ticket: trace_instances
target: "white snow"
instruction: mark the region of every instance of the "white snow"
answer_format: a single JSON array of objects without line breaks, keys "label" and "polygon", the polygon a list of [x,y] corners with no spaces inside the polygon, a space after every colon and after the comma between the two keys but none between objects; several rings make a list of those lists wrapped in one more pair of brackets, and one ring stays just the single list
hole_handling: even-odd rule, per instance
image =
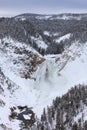
[{"label": "white snow", "polygon": [[26,120],[28,119],[29,121],[31,118],[31,116],[29,115],[23,115]]},{"label": "white snow", "polygon": [[34,18],[42,20],[45,19],[46,20],[50,18],[52,16],[50,15],[44,15],[40,16],[37,16]]},{"label": "white snow", "polygon": [[44,31],[44,35],[50,36],[50,32],[46,31]]},{"label": "white snow", "polygon": [[59,36],[60,33],[56,32],[54,32],[44,31],[44,33],[43,31],[44,35],[51,36]]},{"label": "white snow", "polygon": [[57,20],[59,19],[64,20],[81,20],[81,16],[72,16],[64,15],[60,16],[60,15],[55,17],[51,17],[50,20],[58,19]]},{"label": "white snow", "polygon": [[65,41],[65,40],[70,38],[71,34],[69,34],[71,33],[67,34],[63,36],[62,36],[54,41],[58,42],[56,43],[60,43],[61,41]]},{"label": "white snow", "polygon": [[56,32],[56,33],[51,34],[54,36],[57,36],[61,33]]},{"label": "white snow", "polygon": [[22,21],[25,21],[27,19],[25,18],[21,18]]},{"label": "white snow", "polygon": [[48,46],[47,45],[43,40],[41,36],[40,36],[37,38],[36,38],[32,36],[31,39],[35,41],[39,48],[46,49],[47,49]]}]

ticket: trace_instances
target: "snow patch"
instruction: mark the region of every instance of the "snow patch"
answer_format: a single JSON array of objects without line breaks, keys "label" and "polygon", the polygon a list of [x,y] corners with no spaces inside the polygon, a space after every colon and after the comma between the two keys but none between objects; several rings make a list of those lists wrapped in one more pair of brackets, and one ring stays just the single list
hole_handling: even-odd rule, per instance
[{"label": "snow patch", "polygon": [[69,34],[71,33],[67,34],[55,40],[58,44],[59,43],[62,41],[66,41],[65,40],[70,38],[71,34]]},{"label": "snow patch", "polygon": [[41,16],[37,16],[34,18],[42,20],[45,19],[46,20],[50,18],[52,16],[50,15],[45,15]]},{"label": "snow patch", "polygon": [[32,36],[31,39],[35,41],[35,42],[38,46],[38,47],[43,49],[47,49],[48,46],[47,45],[43,40],[41,36],[40,36],[37,38],[36,38]]},{"label": "snow patch", "polygon": [[44,31],[44,35],[50,36],[50,32],[46,31]]}]

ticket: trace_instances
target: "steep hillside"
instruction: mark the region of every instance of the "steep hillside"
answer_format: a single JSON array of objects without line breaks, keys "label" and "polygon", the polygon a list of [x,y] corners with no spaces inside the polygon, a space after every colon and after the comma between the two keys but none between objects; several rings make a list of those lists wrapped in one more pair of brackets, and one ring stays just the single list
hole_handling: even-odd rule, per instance
[{"label": "steep hillside", "polygon": [[33,130],[86,130],[87,128],[87,86],[85,85],[80,85],[76,86],[74,88],[70,89],[68,93],[64,95],[60,98],[61,97],[58,97],[54,100],[53,101],[52,105],[46,109],[43,110],[43,116],[42,114],[41,119],[42,120],[38,121],[37,125],[32,127]]}]

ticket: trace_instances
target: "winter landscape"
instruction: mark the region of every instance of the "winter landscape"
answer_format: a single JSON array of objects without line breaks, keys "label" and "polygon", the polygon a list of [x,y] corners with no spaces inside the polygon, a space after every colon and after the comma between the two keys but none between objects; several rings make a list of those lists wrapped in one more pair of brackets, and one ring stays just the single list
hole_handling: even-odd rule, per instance
[{"label": "winter landscape", "polygon": [[53,15],[47,16],[49,15],[27,14],[23,14],[10,18],[0,18],[0,130],[86,130],[87,122],[86,123],[87,117],[87,77],[86,79],[87,71],[87,14],[67,14]]},{"label": "winter landscape", "polygon": [[[7,4],[5,4],[6,0],[3,2],[0,0],[0,46],[0,130],[87,130],[87,13],[85,13],[81,10],[82,6],[85,8],[87,7],[87,3],[85,0],[81,5],[81,0],[80,0],[79,4],[73,0],[73,4],[74,6],[78,5],[81,11],[73,11],[74,9],[69,2],[67,4],[62,0],[63,3],[57,3],[57,0],[53,0],[56,2],[50,2],[50,7],[54,6],[53,13],[51,13],[49,6],[45,7],[43,6],[49,5],[49,1],[45,3],[40,0],[37,0],[37,4],[39,8],[39,13],[33,9],[31,11],[36,13],[23,13],[23,6],[27,12],[27,3],[29,9],[29,5],[33,5],[32,7],[37,7],[33,4],[36,0],[32,0],[34,2],[24,2],[22,1],[20,6],[20,2],[15,1],[15,3],[9,0]],[[62,13],[57,13],[56,5],[60,8],[57,4],[61,5],[62,4],[64,8],[72,7],[72,11],[65,12],[61,10]],[[44,8],[43,12],[40,13],[40,10]],[[11,14],[11,9],[15,13]],[[19,8],[19,12],[15,12]],[[50,10],[48,14],[46,10]],[[5,9],[9,10],[6,13]],[[20,12],[21,9],[22,7],[22,12]],[[14,6],[16,10],[14,11]],[[4,9],[4,11],[1,10]]]}]

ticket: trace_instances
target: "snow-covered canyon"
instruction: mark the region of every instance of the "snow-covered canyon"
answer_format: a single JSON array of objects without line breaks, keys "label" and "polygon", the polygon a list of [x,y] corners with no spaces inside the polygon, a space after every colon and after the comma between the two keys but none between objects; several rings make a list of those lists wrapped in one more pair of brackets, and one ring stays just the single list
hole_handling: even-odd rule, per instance
[{"label": "snow-covered canyon", "polygon": [[[10,121],[8,117],[10,113],[10,108],[14,106],[16,107],[19,105],[23,106],[27,105],[28,107],[32,107],[32,109],[39,118],[45,106],[46,107],[52,103],[52,100],[58,96],[62,96],[64,94],[72,87],[79,84],[86,84],[87,82],[87,43],[83,44],[83,45],[77,42],[72,44],[69,48],[65,50],[62,54],[58,55],[49,55],[42,57],[45,59],[42,63],[38,65],[31,76],[31,78],[26,78],[26,79],[21,76],[21,72],[24,72],[29,68],[28,63],[26,67],[23,63],[25,62],[24,59],[29,56],[28,55],[15,53],[15,48],[20,50],[24,49],[30,52],[31,50],[32,54],[32,55],[37,53],[39,57],[41,57],[35,50],[29,47],[28,47],[22,43],[17,43],[10,39],[3,39],[3,45],[1,40],[0,45],[0,63],[1,71],[3,72],[4,76],[5,77],[0,77],[3,82],[4,83],[0,83],[1,86],[3,87],[4,91],[0,96],[0,100],[1,100],[6,104],[1,107],[0,108],[0,124],[6,124],[7,127],[12,128],[14,129],[12,130],[17,130],[17,124],[19,124],[18,120]],[[8,87],[7,80],[12,85],[10,89],[8,89]],[[29,63],[31,62],[31,58],[27,59]],[[5,117],[3,116],[5,113]],[[16,61],[15,63],[13,62]]]}]

